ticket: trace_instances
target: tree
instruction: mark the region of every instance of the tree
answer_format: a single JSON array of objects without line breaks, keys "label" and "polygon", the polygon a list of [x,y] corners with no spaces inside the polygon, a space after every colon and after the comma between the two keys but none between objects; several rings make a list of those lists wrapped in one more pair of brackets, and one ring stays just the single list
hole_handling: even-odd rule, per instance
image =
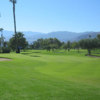
[{"label": "tree", "polygon": [[51,48],[50,44],[49,39],[44,39],[43,42],[43,49],[47,49],[45,50],[50,51],[51,49]]},{"label": "tree", "polygon": [[3,33],[2,33],[4,29],[2,28],[0,28],[1,35],[0,42],[0,46],[1,52],[2,52],[4,41]]},{"label": "tree", "polygon": [[[95,48],[97,46],[93,44],[97,44],[96,43],[97,42],[93,39],[83,39],[85,40],[80,40],[80,45],[83,49],[87,49],[88,51],[88,55],[91,55],[91,50]],[[95,42],[95,43],[94,43],[94,42]]]},{"label": "tree", "polygon": [[15,40],[16,42],[15,37],[17,37],[18,45],[17,43],[18,47],[18,51],[20,54],[20,49],[24,49],[28,46],[28,42],[26,40],[26,38],[25,38],[23,33],[19,32],[17,34],[13,35],[14,36],[10,39],[9,44],[9,45],[13,51],[16,50],[15,45],[14,47],[15,43]]},{"label": "tree", "polygon": [[9,43],[10,42],[4,41],[4,46],[5,48],[8,47]]},{"label": "tree", "polygon": [[67,48],[69,52],[71,47],[71,42],[69,40],[67,43]]},{"label": "tree", "polygon": [[2,39],[2,34],[3,28],[0,28],[1,36],[0,41],[0,45],[1,47]]},{"label": "tree", "polygon": [[98,45],[99,50],[100,48],[100,34],[97,35]]},{"label": "tree", "polygon": [[100,34],[98,34],[97,37],[100,41]]},{"label": "tree", "polygon": [[66,52],[67,48],[67,43],[64,43],[62,47],[64,49],[65,49]]},{"label": "tree", "polygon": [[56,38],[50,38],[48,39],[47,40],[47,47],[49,50],[50,52],[51,48],[53,52],[55,49],[59,49],[61,46],[61,42]]},{"label": "tree", "polygon": [[[49,38],[47,39],[39,39],[33,43],[33,48],[36,49],[45,49],[49,51],[51,50],[54,51],[56,49],[61,48],[59,47],[63,44],[57,39],[55,38]],[[32,46],[31,45],[31,47],[32,47]]]},{"label": "tree", "polygon": [[71,46],[73,49],[77,49],[79,54],[80,45],[79,42],[73,42]]},{"label": "tree", "polygon": [[15,43],[16,53],[18,53],[18,47],[17,43],[18,43],[17,39],[16,35],[17,37],[16,33],[17,35],[16,28],[16,20],[15,9],[15,5],[17,1],[15,0],[10,0],[8,1],[12,2],[13,6],[13,13],[14,23],[14,27],[15,39]]}]

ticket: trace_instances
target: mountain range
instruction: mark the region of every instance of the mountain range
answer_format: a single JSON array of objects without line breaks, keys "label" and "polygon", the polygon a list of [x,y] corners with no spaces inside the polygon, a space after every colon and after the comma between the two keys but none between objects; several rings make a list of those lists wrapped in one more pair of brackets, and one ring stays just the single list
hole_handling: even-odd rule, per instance
[{"label": "mountain range", "polygon": [[[99,33],[100,35],[100,32],[83,32],[79,33],[73,32],[63,31],[59,31],[47,33],[35,32],[27,31],[23,31],[25,32],[22,32],[29,43],[31,43],[35,41],[40,38],[44,38],[42,39],[49,38],[56,38],[63,42],[72,41],[72,42],[75,41],[80,41],[78,40],[89,38],[89,35],[91,35],[91,38],[96,38]],[[5,31],[7,30],[3,31],[3,36],[4,36],[6,41],[8,41],[14,34],[14,32],[12,31]]]}]

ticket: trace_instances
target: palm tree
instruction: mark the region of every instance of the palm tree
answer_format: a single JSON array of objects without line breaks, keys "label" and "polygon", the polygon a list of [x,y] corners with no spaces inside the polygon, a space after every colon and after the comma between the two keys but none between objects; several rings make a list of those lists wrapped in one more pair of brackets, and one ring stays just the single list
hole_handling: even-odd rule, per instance
[{"label": "palm tree", "polygon": [[15,5],[17,1],[18,0],[10,0],[11,3],[12,1],[13,7],[13,14],[14,22],[14,26],[15,38],[16,44],[15,42],[16,49],[16,53],[17,51],[17,47],[18,49],[17,44],[17,39],[16,35],[17,37],[16,33],[17,35],[16,28],[16,20],[15,9]]},{"label": "palm tree", "polygon": [[0,45],[1,51],[3,48],[3,44],[4,42],[3,31],[5,29],[1,28],[0,27],[1,36],[0,41]]}]

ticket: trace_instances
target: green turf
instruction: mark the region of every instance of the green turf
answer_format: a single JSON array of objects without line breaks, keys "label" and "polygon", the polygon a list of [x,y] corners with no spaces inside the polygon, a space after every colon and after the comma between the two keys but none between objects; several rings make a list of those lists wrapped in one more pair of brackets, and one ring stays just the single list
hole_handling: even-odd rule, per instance
[{"label": "green turf", "polygon": [[13,53],[9,54],[0,54],[0,57],[5,57],[13,59],[11,60],[13,61],[8,61],[0,62],[0,100],[100,100],[100,58],[96,58],[84,56],[84,55],[86,51],[82,52],[82,50],[78,55],[77,51],[73,50],[74,51],[68,52],[63,50],[59,51],[51,52],[37,50],[33,50],[33,51],[22,52],[21,54],[17,54]]}]

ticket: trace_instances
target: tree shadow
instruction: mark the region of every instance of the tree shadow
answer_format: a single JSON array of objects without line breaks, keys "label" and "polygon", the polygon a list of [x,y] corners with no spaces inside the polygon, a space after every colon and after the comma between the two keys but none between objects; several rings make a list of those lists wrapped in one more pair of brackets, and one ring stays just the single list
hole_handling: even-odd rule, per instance
[{"label": "tree shadow", "polygon": [[40,52],[31,52],[34,53],[42,53]]},{"label": "tree shadow", "polygon": [[35,55],[31,55],[31,57],[40,57],[42,56]]},{"label": "tree shadow", "polygon": [[32,54],[33,53],[20,53],[24,55]]}]

